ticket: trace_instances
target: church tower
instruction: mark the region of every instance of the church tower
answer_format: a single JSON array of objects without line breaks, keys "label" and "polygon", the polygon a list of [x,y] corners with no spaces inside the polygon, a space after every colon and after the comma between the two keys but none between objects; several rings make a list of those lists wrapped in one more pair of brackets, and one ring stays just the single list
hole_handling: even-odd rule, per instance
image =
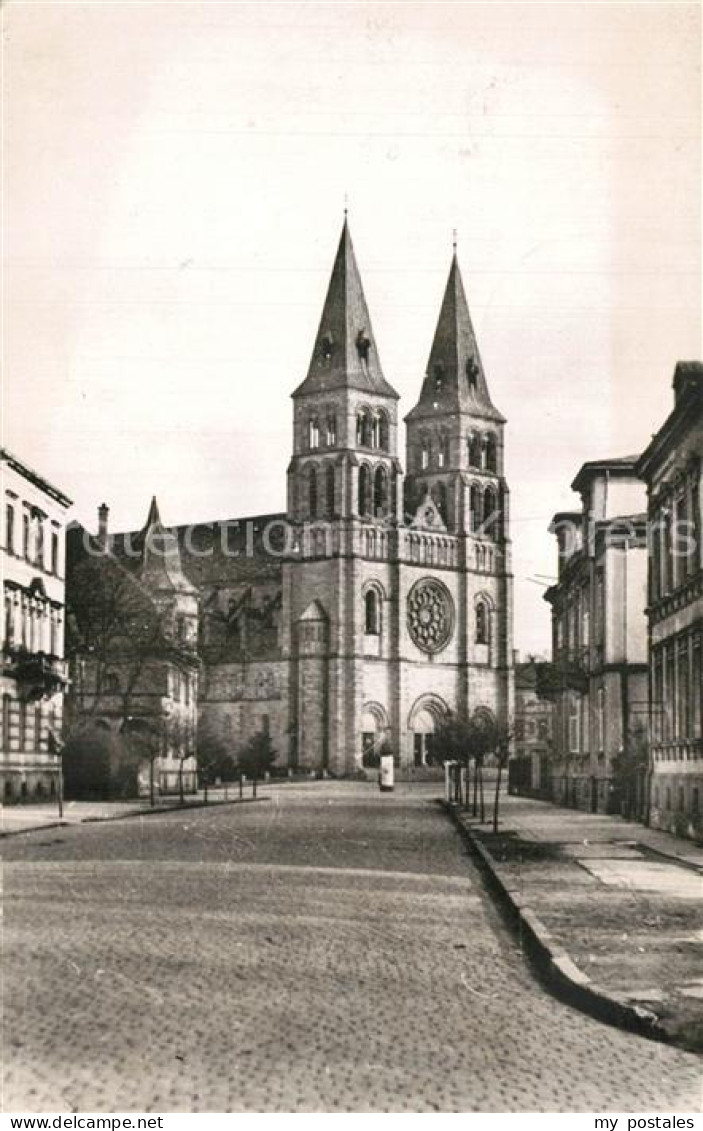
[{"label": "church tower", "polygon": [[399,503],[399,467],[397,459],[397,394],[384,377],[347,223],[345,219],[306,379],[293,393],[294,413],[293,457],[289,469],[288,516],[299,522],[357,517],[387,518],[397,514]]},{"label": "church tower", "polygon": [[503,465],[503,429],[506,421],[491,400],[455,251],[451,266],[419,401],[406,418],[407,448],[406,513],[414,518],[427,495],[436,504],[447,530],[460,534],[482,531],[499,541],[501,534],[501,514],[507,494]]},{"label": "church tower", "polygon": [[288,519],[294,543],[284,569],[284,654],[290,658],[291,761],[303,768],[327,769],[336,774],[353,772],[362,724],[363,673],[358,660],[363,657],[365,618],[373,613],[364,603],[364,557],[372,544],[388,548],[394,525],[402,514],[402,477],[397,455],[398,395],[385,378],[353,248],[348,222],[345,218],[307,374],[293,394],[293,453],[288,472]]},{"label": "church tower", "polygon": [[504,418],[492,401],[468,306],[455,248],[419,400],[407,417],[407,453],[405,489],[405,521],[419,532],[439,529],[454,537],[458,549],[456,598],[459,635],[457,656],[460,676],[456,707],[462,714],[486,707],[502,722],[508,722],[512,711],[512,585],[508,487],[504,472]]}]

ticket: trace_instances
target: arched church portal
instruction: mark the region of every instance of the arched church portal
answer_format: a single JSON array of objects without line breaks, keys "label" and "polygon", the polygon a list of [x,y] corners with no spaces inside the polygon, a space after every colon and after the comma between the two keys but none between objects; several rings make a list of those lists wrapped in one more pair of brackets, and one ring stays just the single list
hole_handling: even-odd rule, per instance
[{"label": "arched church portal", "polygon": [[389,733],[388,717],[384,708],[379,703],[366,703],[363,708],[362,719],[361,749],[360,753],[362,766],[370,767],[376,764],[381,752],[381,748]]},{"label": "arched church portal", "polygon": [[413,706],[409,715],[408,728],[410,735],[411,749],[410,764],[417,767],[427,764],[429,751],[430,740],[441,723],[449,716],[450,712],[445,702],[437,695],[429,694],[420,697]]}]

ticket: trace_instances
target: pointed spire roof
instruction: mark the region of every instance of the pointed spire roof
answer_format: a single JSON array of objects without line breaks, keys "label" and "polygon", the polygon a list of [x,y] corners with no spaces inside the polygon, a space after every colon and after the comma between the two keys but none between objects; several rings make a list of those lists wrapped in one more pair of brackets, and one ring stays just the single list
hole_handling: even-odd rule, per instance
[{"label": "pointed spire roof", "polygon": [[453,256],[447,283],[419,401],[406,419],[443,413],[465,413],[501,422],[505,419],[492,403],[469,311],[456,252]]},{"label": "pointed spire roof", "polygon": [[384,377],[351,239],[346,214],[307,377],[293,395],[320,393],[339,388],[352,388],[398,399],[398,395]]},{"label": "pointed spire roof", "polygon": [[143,536],[141,580],[156,589],[169,589],[184,593],[195,593],[196,589],[188,579],[183,570],[178,539],[175,534],[164,526],[161,520],[158,504],[155,495],[151,502]]}]

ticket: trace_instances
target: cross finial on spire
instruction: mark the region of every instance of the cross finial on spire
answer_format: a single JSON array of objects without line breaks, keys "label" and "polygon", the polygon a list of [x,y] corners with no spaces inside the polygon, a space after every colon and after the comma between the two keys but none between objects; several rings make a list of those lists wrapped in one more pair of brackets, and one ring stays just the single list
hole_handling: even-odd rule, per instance
[{"label": "cross finial on spire", "polygon": [[452,242],[453,252],[455,255],[457,251],[458,235],[457,230],[455,227],[452,231]]},{"label": "cross finial on spire", "polygon": [[346,222],[348,215],[348,195],[345,191],[344,198],[344,217]]}]

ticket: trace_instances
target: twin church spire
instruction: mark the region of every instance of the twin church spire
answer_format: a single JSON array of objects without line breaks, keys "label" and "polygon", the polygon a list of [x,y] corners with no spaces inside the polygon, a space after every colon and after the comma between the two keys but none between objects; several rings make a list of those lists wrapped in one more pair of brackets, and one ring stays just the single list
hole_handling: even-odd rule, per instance
[{"label": "twin church spire", "polygon": [[419,400],[407,419],[413,419],[445,413],[463,413],[503,423],[504,419],[492,403],[469,310],[455,250]]},{"label": "twin church spire", "polygon": [[344,223],[311,359],[306,379],[297,389],[295,394],[324,393],[343,388],[348,388],[398,399],[398,395],[384,377],[353,247],[346,216]]},{"label": "twin church spire", "polygon": [[[346,388],[398,399],[398,395],[384,376],[346,217],[344,222],[307,376],[294,395],[325,393]],[[455,252],[452,259],[449,275],[419,400],[407,419],[442,413],[465,413],[502,423],[504,419],[491,400]]]}]

